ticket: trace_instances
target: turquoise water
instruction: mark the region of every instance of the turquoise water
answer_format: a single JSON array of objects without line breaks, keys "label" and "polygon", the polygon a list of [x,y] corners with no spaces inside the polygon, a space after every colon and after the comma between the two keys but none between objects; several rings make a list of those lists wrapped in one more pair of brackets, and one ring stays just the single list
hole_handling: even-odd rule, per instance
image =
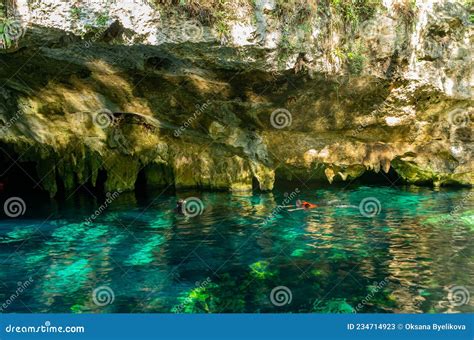
[{"label": "turquoise water", "polygon": [[[150,193],[139,198],[133,193],[123,193],[105,208],[90,225],[85,220],[103,204],[105,198],[73,197],[60,204],[43,199],[26,198],[27,213],[19,218],[1,218],[0,223],[0,307],[3,312],[72,312],[76,313],[141,312],[275,312],[360,312],[474,312],[473,301],[466,294],[474,295],[474,217],[472,193],[469,189],[443,189],[436,191],[427,188],[354,186],[350,188],[300,188],[297,194],[292,187],[255,195],[236,195],[220,192],[210,193],[188,192],[173,194]],[[203,205],[202,213],[194,217],[178,215],[172,210],[177,198],[198,197]],[[298,198],[320,204],[317,209],[293,211],[278,206],[292,198],[290,205]],[[367,198],[373,205],[360,210],[360,203]]]}]

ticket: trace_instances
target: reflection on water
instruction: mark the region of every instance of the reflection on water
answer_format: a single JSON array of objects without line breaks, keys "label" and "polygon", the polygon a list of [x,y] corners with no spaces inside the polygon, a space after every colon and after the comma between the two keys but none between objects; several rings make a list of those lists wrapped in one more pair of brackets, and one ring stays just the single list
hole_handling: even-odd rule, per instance
[{"label": "reflection on water", "polygon": [[[173,209],[177,196],[169,195],[141,197],[138,201],[133,194],[122,194],[89,226],[85,221],[102,202],[89,199],[76,199],[60,204],[49,202],[29,202],[28,214],[21,219],[4,219],[0,221],[0,303],[3,312],[316,312],[474,312],[474,301],[468,301],[466,293],[473,292],[474,260],[474,211],[472,207],[472,190],[433,190],[416,188],[356,187],[345,191],[337,188],[302,190],[298,198],[320,204],[319,208],[309,211],[299,210],[291,212],[276,207],[286,198],[284,190],[247,196],[224,193],[181,193],[180,197],[198,196],[206,206],[202,214],[193,218],[174,214]],[[372,196],[380,202],[380,211],[372,217],[363,216],[359,209],[359,202]],[[93,299],[93,290],[103,286],[110,288],[114,299],[101,303]],[[287,287],[289,294],[282,305],[270,299],[271,291],[278,286]],[[454,286],[461,287],[461,299],[452,291]],[[31,277],[32,283],[26,287],[22,284]]]}]

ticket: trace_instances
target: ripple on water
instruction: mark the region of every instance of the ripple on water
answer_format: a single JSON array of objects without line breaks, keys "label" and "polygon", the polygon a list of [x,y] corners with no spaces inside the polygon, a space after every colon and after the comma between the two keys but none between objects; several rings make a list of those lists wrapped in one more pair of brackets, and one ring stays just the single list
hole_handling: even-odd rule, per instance
[{"label": "ripple on water", "polygon": [[[426,189],[413,190],[405,188],[356,187],[344,190],[333,188],[300,191],[298,198],[316,203],[320,206],[310,211],[290,211],[280,207],[286,198],[283,191],[245,196],[238,196],[225,193],[183,193],[182,197],[199,197],[205,208],[197,217],[178,216],[173,210],[177,197],[166,195],[152,197],[139,203],[128,199],[125,205],[118,199],[90,224],[85,223],[87,209],[69,207],[57,215],[70,217],[50,221],[18,219],[0,222],[0,279],[7,286],[0,297],[15,291],[17,284],[32,276],[36,283],[21,296],[30,310],[19,304],[11,304],[9,311],[70,312],[170,312],[177,305],[183,304],[183,312],[349,312],[366,299],[359,312],[474,312],[473,302],[460,306],[450,306],[448,298],[449,287],[454,285],[472,288],[472,273],[474,269],[474,213],[465,198],[467,192],[460,190],[433,191]],[[101,285],[111,285],[116,295],[115,303],[101,310],[91,302],[91,291]],[[276,310],[267,297],[275,286],[287,286],[292,292],[292,303]],[[380,203],[380,211],[369,217],[360,213],[359,204],[366,197],[375,197]],[[204,287],[195,284],[208,278],[210,282]]]}]

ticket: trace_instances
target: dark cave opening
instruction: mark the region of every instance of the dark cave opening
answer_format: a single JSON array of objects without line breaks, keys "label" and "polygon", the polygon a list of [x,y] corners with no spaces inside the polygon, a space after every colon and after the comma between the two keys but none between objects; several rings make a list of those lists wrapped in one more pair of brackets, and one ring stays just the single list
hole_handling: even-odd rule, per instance
[{"label": "dark cave opening", "polygon": [[107,179],[107,174],[106,170],[102,169],[99,169],[98,172],[95,184],[95,186],[91,179],[86,183],[79,188],[78,192],[83,193],[90,196],[91,194],[97,197],[101,197],[105,195],[105,183]]},{"label": "dark cave opening", "polygon": [[146,196],[147,190],[147,182],[148,184],[145,167],[138,172],[137,177],[135,183],[135,193],[140,196]]},{"label": "dark cave opening", "polygon": [[66,193],[63,179],[56,173],[55,179],[57,188],[57,191],[55,196],[60,199],[64,199],[66,195]]},{"label": "dark cave opening", "polygon": [[276,176],[275,187],[286,190],[292,190],[296,187],[302,188],[307,187],[337,187],[344,188],[348,186],[355,185],[389,186],[396,185],[402,185],[406,183],[391,166],[387,174],[382,169],[378,172],[371,170],[367,170],[359,177],[354,179],[348,178],[344,181],[342,179],[338,174],[334,177],[333,182],[329,183],[323,171],[317,173],[309,179],[303,176],[297,176],[287,172],[277,169],[275,174]]},{"label": "dark cave opening", "polygon": [[378,172],[371,170],[366,171],[359,177],[352,182],[356,184],[371,185],[386,186],[399,185],[403,184],[402,178],[398,174],[391,166],[387,174],[382,169]]},{"label": "dark cave opening", "polygon": [[252,190],[255,191],[260,191],[260,185],[258,180],[254,175],[252,178]]},{"label": "dark cave opening", "polygon": [[158,190],[160,192],[174,192],[174,176],[172,168],[169,166],[161,164],[148,164],[141,169],[138,173],[135,181],[134,190],[135,194],[137,198],[146,198],[154,193]]},{"label": "dark cave opening", "polygon": [[4,146],[0,146],[0,194],[8,196],[30,194],[43,195],[49,197],[48,192],[42,189],[41,183],[41,179],[38,175],[35,162],[29,161],[22,161],[20,155]]}]

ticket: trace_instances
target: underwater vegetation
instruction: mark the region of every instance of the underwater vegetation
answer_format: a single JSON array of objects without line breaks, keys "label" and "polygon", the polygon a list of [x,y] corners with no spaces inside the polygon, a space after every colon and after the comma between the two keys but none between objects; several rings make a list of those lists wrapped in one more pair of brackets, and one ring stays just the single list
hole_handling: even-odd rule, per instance
[{"label": "underwater vegetation", "polygon": [[[78,313],[123,312],[223,313],[321,313],[466,312],[473,311],[472,304],[452,305],[451,287],[470,287],[474,260],[472,214],[467,190],[438,190],[357,186],[342,192],[333,188],[317,189],[318,209],[288,212],[284,209],[275,210],[289,190],[241,196],[220,192],[202,194],[201,199],[206,208],[198,215],[191,217],[173,213],[176,197],[168,193],[157,199],[153,195],[139,203],[126,196],[120,197],[90,225],[86,221],[92,207],[70,205],[65,207],[44,206],[46,211],[53,216],[47,221],[27,219],[15,225],[6,220],[0,220],[0,278],[6,285],[0,296],[6,299],[15,292],[19,283],[31,277],[32,282],[17,301],[9,306],[7,312],[29,311]],[[358,203],[367,197],[378,198],[381,207],[373,216],[361,214]],[[109,298],[97,305],[93,293],[98,287],[109,293]],[[314,199],[315,190],[301,190],[301,197]]]}]

